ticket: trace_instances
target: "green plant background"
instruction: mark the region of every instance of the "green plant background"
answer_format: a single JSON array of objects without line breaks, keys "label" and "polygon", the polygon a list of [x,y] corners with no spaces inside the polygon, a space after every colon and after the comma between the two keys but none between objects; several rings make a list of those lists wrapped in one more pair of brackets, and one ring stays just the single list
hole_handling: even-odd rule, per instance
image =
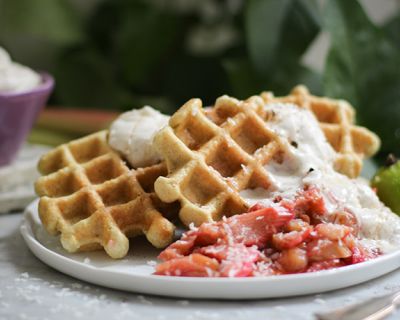
[{"label": "green plant background", "polygon": [[[357,109],[359,122],[377,132],[383,140],[382,154],[389,152],[400,152],[400,14],[380,28],[372,23],[356,0],[329,0],[322,7],[312,0],[90,0],[0,0],[0,44],[11,52],[15,60],[41,70],[47,70],[55,76],[57,85],[51,101],[52,105],[119,110],[125,110],[149,104],[167,113],[172,113],[186,100],[193,97],[201,97],[205,104],[210,104],[220,95],[225,93],[243,98],[267,89],[279,94],[287,94],[295,84],[304,83],[313,93],[348,99]],[[302,64],[302,57],[322,29],[329,33],[331,44],[323,72],[318,73]]]}]

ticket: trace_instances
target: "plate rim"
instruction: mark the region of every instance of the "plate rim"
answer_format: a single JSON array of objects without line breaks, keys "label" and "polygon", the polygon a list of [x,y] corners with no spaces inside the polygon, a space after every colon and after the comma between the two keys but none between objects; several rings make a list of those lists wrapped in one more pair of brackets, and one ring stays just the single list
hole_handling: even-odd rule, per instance
[{"label": "plate rim", "polygon": [[[111,278],[119,276],[132,278],[132,281],[138,280],[153,283],[168,284],[172,287],[177,285],[180,286],[190,284],[205,286],[211,286],[236,287],[240,286],[247,287],[255,284],[260,285],[268,285],[284,284],[298,282],[305,283],[316,279],[329,280],[333,277],[339,277],[375,268],[393,261],[400,257],[400,249],[371,260],[358,264],[338,268],[307,273],[280,275],[265,277],[225,278],[213,278],[181,277],[139,274],[133,274],[122,270],[117,272],[113,270],[100,269],[93,265],[77,261],[52,250],[38,240],[33,229],[33,223],[35,223],[33,216],[37,214],[33,209],[37,203],[37,198],[26,207],[20,227],[20,232],[25,242],[34,255],[44,263],[57,270],[72,277],[101,286],[127,291],[174,297],[193,298],[240,299],[269,298],[287,297],[295,295],[303,295],[330,291],[351,286],[372,280],[399,268],[400,266],[400,260],[385,267],[383,272],[374,272],[372,276],[367,276],[360,280],[351,281],[346,285],[337,285],[329,288],[316,291],[314,290],[307,290],[303,293],[297,291],[292,294],[281,295],[261,294],[245,296],[239,292],[238,294],[231,293],[228,298],[221,297],[210,292],[210,296],[205,296],[201,294],[189,294],[151,290],[142,290],[135,288],[122,288],[103,283],[108,281],[92,281],[79,275],[79,271],[89,272],[95,275],[98,273],[110,276]],[[62,264],[75,266],[75,268],[67,269],[61,267]]]}]

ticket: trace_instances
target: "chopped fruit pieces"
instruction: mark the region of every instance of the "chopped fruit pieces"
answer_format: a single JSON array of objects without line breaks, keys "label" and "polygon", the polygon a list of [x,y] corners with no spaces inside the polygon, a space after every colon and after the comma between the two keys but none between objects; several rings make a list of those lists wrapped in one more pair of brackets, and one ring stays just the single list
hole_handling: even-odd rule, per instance
[{"label": "chopped fruit pieces", "polygon": [[190,234],[190,231],[183,235],[181,239],[172,244],[159,255],[159,259],[166,261],[169,260],[182,257],[190,253],[194,245],[194,242],[196,238],[196,234]]},{"label": "chopped fruit pieces", "polygon": [[306,214],[310,216],[321,216],[326,214],[326,210],[323,198],[316,188],[309,188],[302,193],[296,200],[294,206],[295,204],[295,210],[300,213]]},{"label": "chopped fruit pieces", "polygon": [[[269,240],[276,228],[281,227],[293,218],[294,215],[284,208],[272,208],[270,207],[251,212],[247,214],[238,215],[234,216],[221,224],[226,232],[230,232],[235,241],[243,242],[245,245],[250,246],[255,245],[261,247]],[[225,229],[227,225],[229,228]]]},{"label": "chopped fruit pieces", "polygon": [[263,208],[259,205],[253,206],[248,213],[234,216],[215,223],[206,223],[185,233],[181,239],[172,244],[158,256],[163,262],[157,266],[155,274],[159,275],[209,277],[240,277],[263,276],[324,270],[361,262],[375,258],[379,254],[378,250],[364,247],[355,236],[358,230],[357,221],[353,214],[345,211],[329,213],[325,206],[323,199],[316,188],[308,188],[302,192],[291,202],[281,200],[272,207]]},{"label": "chopped fruit pieces", "polygon": [[328,239],[318,239],[311,242],[307,244],[307,249],[310,261],[318,261],[329,260],[334,259],[347,258],[353,254],[350,249],[344,245],[339,243],[339,241],[332,241]]},{"label": "chopped fruit pieces", "polygon": [[311,228],[307,228],[303,231],[293,231],[286,233],[281,232],[277,233],[272,236],[272,243],[274,247],[280,250],[293,248],[297,246],[307,239],[309,237],[311,230]]},{"label": "chopped fruit pieces", "polygon": [[196,247],[203,246],[212,245],[220,241],[228,243],[240,242],[247,246],[255,245],[262,247],[270,238],[275,230],[274,228],[281,226],[293,218],[293,214],[282,208],[279,211],[274,208],[264,208],[247,214],[237,215],[225,220],[215,223],[208,223],[202,224],[199,228],[186,232],[181,239],[172,244],[168,247],[159,255],[159,259],[166,261],[175,258],[181,257],[186,255]]},{"label": "chopped fruit pieces", "polygon": [[350,258],[350,261],[348,261],[348,264],[355,264],[373,259],[374,258],[378,255],[379,255],[379,251],[376,249],[371,249],[363,247],[358,245],[359,246],[354,246],[352,249],[352,254]]},{"label": "chopped fruit pieces", "polygon": [[329,223],[325,223],[327,224],[318,224],[315,228],[315,230],[318,236],[322,238],[326,238],[330,240],[339,240],[351,233],[352,229],[349,227],[341,225]]},{"label": "chopped fruit pieces", "polygon": [[259,260],[260,253],[256,247],[247,247],[243,244],[239,243],[234,245],[226,246],[223,249],[225,253],[224,256],[220,257],[219,261],[221,261],[220,276],[227,277],[244,277],[251,276],[253,270],[253,266],[255,262]]},{"label": "chopped fruit pieces", "polygon": [[336,211],[327,216],[327,221],[331,222],[335,224],[347,226],[351,228],[351,231],[353,235],[357,235],[359,231],[359,226],[357,222],[357,220],[354,214],[350,212],[342,211]]},{"label": "chopped fruit pieces", "polygon": [[180,276],[203,277],[210,277],[215,275],[218,269],[219,263],[215,259],[209,258],[203,255],[194,253],[191,255],[171,260],[157,266],[156,273],[162,275]]},{"label": "chopped fruit pieces", "polygon": [[298,272],[303,270],[307,267],[308,263],[307,251],[295,247],[290,249],[282,251],[280,256],[277,261],[281,265],[283,269],[289,272]]}]

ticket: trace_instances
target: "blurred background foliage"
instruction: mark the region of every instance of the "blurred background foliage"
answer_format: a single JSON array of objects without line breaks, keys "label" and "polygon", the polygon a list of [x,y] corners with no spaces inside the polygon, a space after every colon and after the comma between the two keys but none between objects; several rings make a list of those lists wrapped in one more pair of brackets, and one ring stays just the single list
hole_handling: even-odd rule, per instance
[{"label": "blurred background foliage", "polygon": [[[114,0],[0,0],[0,44],[10,51],[15,60],[41,70],[47,70],[55,76],[57,84],[50,103],[57,106],[80,107],[122,111],[149,104],[166,113],[173,113],[184,101],[194,97],[201,97],[205,104],[212,104],[216,97],[226,93],[242,99],[265,90],[272,90],[278,95],[287,94],[294,85],[302,83],[308,86],[313,93],[347,99],[357,108],[360,123],[369,127],[382,137],[384,152],[400,150],[400,14],[395,12],[391,20],[379,27],[371,22],[357,0],[329,0],[325,1],[301,0]],[[311,69],[303,63],[303,57],[322,30],[328,33],[331,40],[325,66],[322,71]]]}]

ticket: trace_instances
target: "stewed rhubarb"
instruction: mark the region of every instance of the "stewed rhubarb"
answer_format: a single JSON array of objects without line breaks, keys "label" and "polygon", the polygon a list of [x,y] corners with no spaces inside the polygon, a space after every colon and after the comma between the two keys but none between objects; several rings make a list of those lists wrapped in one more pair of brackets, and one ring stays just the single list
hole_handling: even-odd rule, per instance
[{"label": "stewed rhubarb", "polygon": [[156,266],[155,274],[160,275],[202,277],[246,277],[311,272],[339,267],[354,264],[375,258],[381,254],[378,248],[372,248],[364,246],[357,236],[359,228],[356,217],[349,211],[329,212],[318,189],[309,187],[298,193],[292,202],[276,198],[273,206],[267,207],[258,204],[251,208],[249,212],[233,216],[214,223],[205,223],[184,233],[181,239],[172,244],[159,254],[159,259],[163,262]]}]

